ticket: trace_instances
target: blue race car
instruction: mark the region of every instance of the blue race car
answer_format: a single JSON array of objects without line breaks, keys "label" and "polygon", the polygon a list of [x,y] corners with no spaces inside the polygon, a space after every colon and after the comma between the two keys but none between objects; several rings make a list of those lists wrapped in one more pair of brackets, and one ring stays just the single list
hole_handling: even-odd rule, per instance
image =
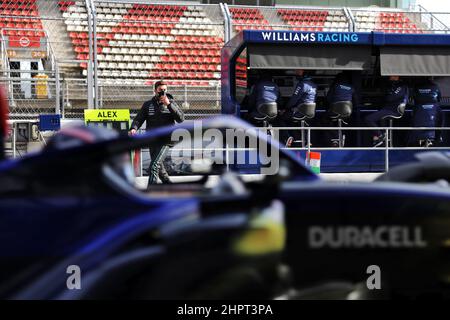
[{"label": "blue race car", "polygon": [[[449,244],[450,191],[448,187],[450,162],[444,154],[423,156],[419,162],[393,169],[373,183],[332,183],[323,181],[303,165],[303,161],[290,151],[282,150],[276,139],[240,120],[228,117],[203,120],[200,131],[197,123],[185,123],[173,127],[161,128],[137,137],[103,137],[97,140],[89,130],[75,129],[67,140],[62,132],[59,137],[62,142],[38,154],[0,163],[1,261],[0,295],[5,298],[24,299],[146,298],[151,299],[193,298],[202,299],[229,298],[261,298],[265,299],[414,297],[431,294],[447,295],[449,274],[447,254]],[[190,167],[199,180],[165,185],[154,185],[148,190],[136,187],[129,167],[128,152],[161,143],[169,138],[174,142],[173,151],[192,160]],[[81,288],[70,288],[71,270],[81,270]],[[185,153],[185,149],[206,150],[201,155]]]},{"label": "blue race car", "polygon": [[[221,173],[211,189],[198,182],[167,186],[157,185],[148,191],[135,188],[128,151],[157,143],[175,129],[166,127],[138,137],[122,137],[99,128],[75,127],[61,130],[42,152],[16,160],[5,161],[0,164],[1,277],[0,282],[0,295],[5,298],[18,299],[144,298],[153,299],[184,298],[269,297],[273,295],[285,237],[282,205],[269,190],[264,189],[261,183],[245,183],[235,174],[217,167],[216,171]],[[74,267],[81,272],[81,290],[69,290],[67,282]],[[217,120],[204,123],[208,127],[221,127],[229,122]],[[192,129],[187,124],[177,128]],[[235,121],[234,126],[243,124]]]}]

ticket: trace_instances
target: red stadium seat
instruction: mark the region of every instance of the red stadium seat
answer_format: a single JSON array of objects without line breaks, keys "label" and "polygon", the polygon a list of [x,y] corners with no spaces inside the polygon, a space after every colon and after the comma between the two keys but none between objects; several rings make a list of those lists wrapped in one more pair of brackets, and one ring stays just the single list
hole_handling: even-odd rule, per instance
[{"label": "red stadium seat", "polygon": [[178,70],[186,71],[191,69],[191,68],[189,64],[183,64],[179,65],[176,66],[178,66]]}]

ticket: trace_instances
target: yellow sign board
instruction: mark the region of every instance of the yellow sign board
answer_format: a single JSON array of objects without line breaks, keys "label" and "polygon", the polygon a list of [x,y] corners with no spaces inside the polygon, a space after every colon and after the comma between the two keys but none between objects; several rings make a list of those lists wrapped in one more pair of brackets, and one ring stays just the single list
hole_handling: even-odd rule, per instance
[{"label": "yellow sign board", "polygon": [[130,111],[127,109],[85,109],[84,114],[85,122],[93,122],[114,121],[130,121]]},{"label": "yellow sign board", "polygon": [[45,74],[38,74],[33,77],[37,80],[36,83],[35,89],[36,91],[36,95],[38,99],[47,99],[48,97],[48,85],[47,80],[48,82],[48,76]]}]

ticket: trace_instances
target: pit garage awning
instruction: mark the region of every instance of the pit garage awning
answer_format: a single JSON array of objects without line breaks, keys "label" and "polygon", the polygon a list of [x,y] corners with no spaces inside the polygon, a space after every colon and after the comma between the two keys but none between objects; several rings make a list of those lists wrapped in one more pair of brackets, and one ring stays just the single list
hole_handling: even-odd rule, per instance
[{"label": "pit garage awning", "polygon": [[450,48],[446,47],[430,47],[408,46],[389,46],[385,47],[380,47],[380,61],[381,75],[387,76],[391,75],[408,76],[450,76]]},{"label": "pit garage awning", "polygon": [[317,45],[267,44],[248,44],[249,68],[262,69],[310,69],[321,70],[325,69],[330,70],[365,70],[370,68],[372,55],[371,46],[342,46],[338,45],[332,46]]}]

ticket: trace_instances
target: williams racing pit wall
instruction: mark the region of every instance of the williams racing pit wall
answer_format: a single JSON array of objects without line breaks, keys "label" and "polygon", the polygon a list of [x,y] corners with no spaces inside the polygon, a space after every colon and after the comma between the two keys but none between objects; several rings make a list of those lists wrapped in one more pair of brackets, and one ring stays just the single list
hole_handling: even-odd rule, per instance
[{"label": "williams racing pit wall", "polygon": [[[293,106],[289,101],[301,79],[297,70],[303,70],[303,79],[308,78],[315,88],[315,105],[303,124],[311,127],[311,148],[339,147],[328,150],[321,149],[321,172],[377,172],[385,170],[386,150],[382,143],[376,144],[376,137],[384,138],[384,131],[370,130],[343,130],[341,138],[332,130],[314,130],[314,127],[338,127],[338,121],[330,121],[330,96],[334,91],[333,87],[343,76],[352,90],[352,108],[340,124],[344,127],[410,127],[447,127],[450,120],[450,35],[430,34],[388,34],[380,32],[362,33],[344,33],[259,30],[244,30],[227,42],[222,50],[222,113],[234,115],[258,125],[270,125],[274,127],[301,126],[301,122],[287,124],[277,120]],[[404,147],[415,147],[446,148],[450,146],[450,132],[445,130],[414,131],[410,130],[393,130],[388,162],[391,167],[409,161],[414,161],[413,155],[418,152]],[[253,112],[255,102],[252,98],[252,90],[265,79],[275,84],[278,91],[276,115],[269,121],[257,123]],[[396,77],[406,91],[398,93],[398,87],[391,90],[393,95],[402,95],[405,101],[394,107],[402,112],[392,116],[381,113],[380,117],[370,116],[386,107],[387,89],[392,87],[392,77]],[[302,144],[292,144],[291,147],[305,147],[305,137],[299,138],[292,131],[280,130],[280,141],[284,144],[289,136],[294,136],[294,142],[303,140]],[[419,98],[421,94],[435,97],[436,103],[421,103]],[[297,150],[300,156],[305,156],[305,150]],[[364,147],[371,150],[353,150]],[[432,137],[432,144],[427,141]]]}]

